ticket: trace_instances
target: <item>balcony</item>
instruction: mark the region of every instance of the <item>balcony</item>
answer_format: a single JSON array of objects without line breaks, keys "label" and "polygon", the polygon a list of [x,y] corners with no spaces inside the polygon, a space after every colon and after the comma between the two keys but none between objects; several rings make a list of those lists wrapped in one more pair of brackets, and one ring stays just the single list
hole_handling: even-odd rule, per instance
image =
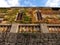
[{"label": "balcony", "polygon": [[38,25],[33,25],[29,24],[31,25],[27,24],[29,25],[20,25],[19,28],[19,33],[24,32],[22,33],[27,32],[40,32],[40,26]]},{"label": "balcony", "polygon": [[0,25],[0,32],[9,32],[11,28],[11,25]]},{"label": "balcony", "polygon": [[48,29],[50,33],[59,33],[60,31],[60,26],[49,26]]}]

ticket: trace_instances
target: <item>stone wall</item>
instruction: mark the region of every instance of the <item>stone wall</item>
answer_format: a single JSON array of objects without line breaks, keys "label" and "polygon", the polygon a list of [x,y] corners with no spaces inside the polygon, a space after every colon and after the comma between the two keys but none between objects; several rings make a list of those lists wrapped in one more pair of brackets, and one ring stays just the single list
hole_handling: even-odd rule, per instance
[{"label": "stone wall", "polygon": [[[9,36],[9,38],[6,38],[6,36],[3,40],[3,37],[0,41],[0,45],[60,45],[60,33],[20,33],[16,34],[10,33]],[[6,41],[7,40],[9,41]]]},{"label": "stone wall", "polygon": [[25,33],[27,34],[18,34],[17,39],[17,45],[60,45],[60,34],[52,33],[45,33],[33,34],[29,34]]}]

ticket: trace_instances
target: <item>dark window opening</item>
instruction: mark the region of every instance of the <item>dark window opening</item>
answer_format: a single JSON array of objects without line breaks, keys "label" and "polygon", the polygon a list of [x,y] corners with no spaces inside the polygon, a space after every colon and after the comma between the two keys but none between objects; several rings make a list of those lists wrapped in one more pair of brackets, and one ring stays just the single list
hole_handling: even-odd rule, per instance
[{"label": "dark window opening", "polygon": [[17,20],[22,20],[23,16],[23,12],[19,13],[18,12]]},{"label": "dark window opening", "polygon": [[52,8],[52,10],[59,10],[60,8]]},{"label": "dark window opening", "polygon": [[39,10],[35,13],[37,13],[37,16],[38,20],[42,20],[42,16],[40,11]]}]

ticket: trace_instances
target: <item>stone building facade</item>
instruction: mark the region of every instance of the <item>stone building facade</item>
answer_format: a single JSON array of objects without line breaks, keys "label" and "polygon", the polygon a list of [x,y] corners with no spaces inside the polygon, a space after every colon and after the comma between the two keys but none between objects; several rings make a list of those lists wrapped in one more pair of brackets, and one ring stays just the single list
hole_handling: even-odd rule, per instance
[{"label": "stone building facade", "polygon": [[[59,34],[60,24],[46,24],[46,23],[42,23],[42,24],[0,24],[0,29],[2,30],[0,31],[0,45],[60,45],[60,33]],[[19,30],[22,30],[19,28],[27,27],[30,28],[35,31],[30,31],[29,33],[28,31],[19,32]],[[36,29],[37,28],[37,31],[36,30],[34,30],[34,28]],[[8,28],[5,30],[6,27]],[[1,29],[2,27],[3,29]],[[54,31],[54,29],[56,30]],[[5,28],[4,27],[5,27]],[[38,27],[38,28],[37,27]],[[27,28],[26,29],[27,29]],[[33,29],[32,28],[33,28]]]}]

